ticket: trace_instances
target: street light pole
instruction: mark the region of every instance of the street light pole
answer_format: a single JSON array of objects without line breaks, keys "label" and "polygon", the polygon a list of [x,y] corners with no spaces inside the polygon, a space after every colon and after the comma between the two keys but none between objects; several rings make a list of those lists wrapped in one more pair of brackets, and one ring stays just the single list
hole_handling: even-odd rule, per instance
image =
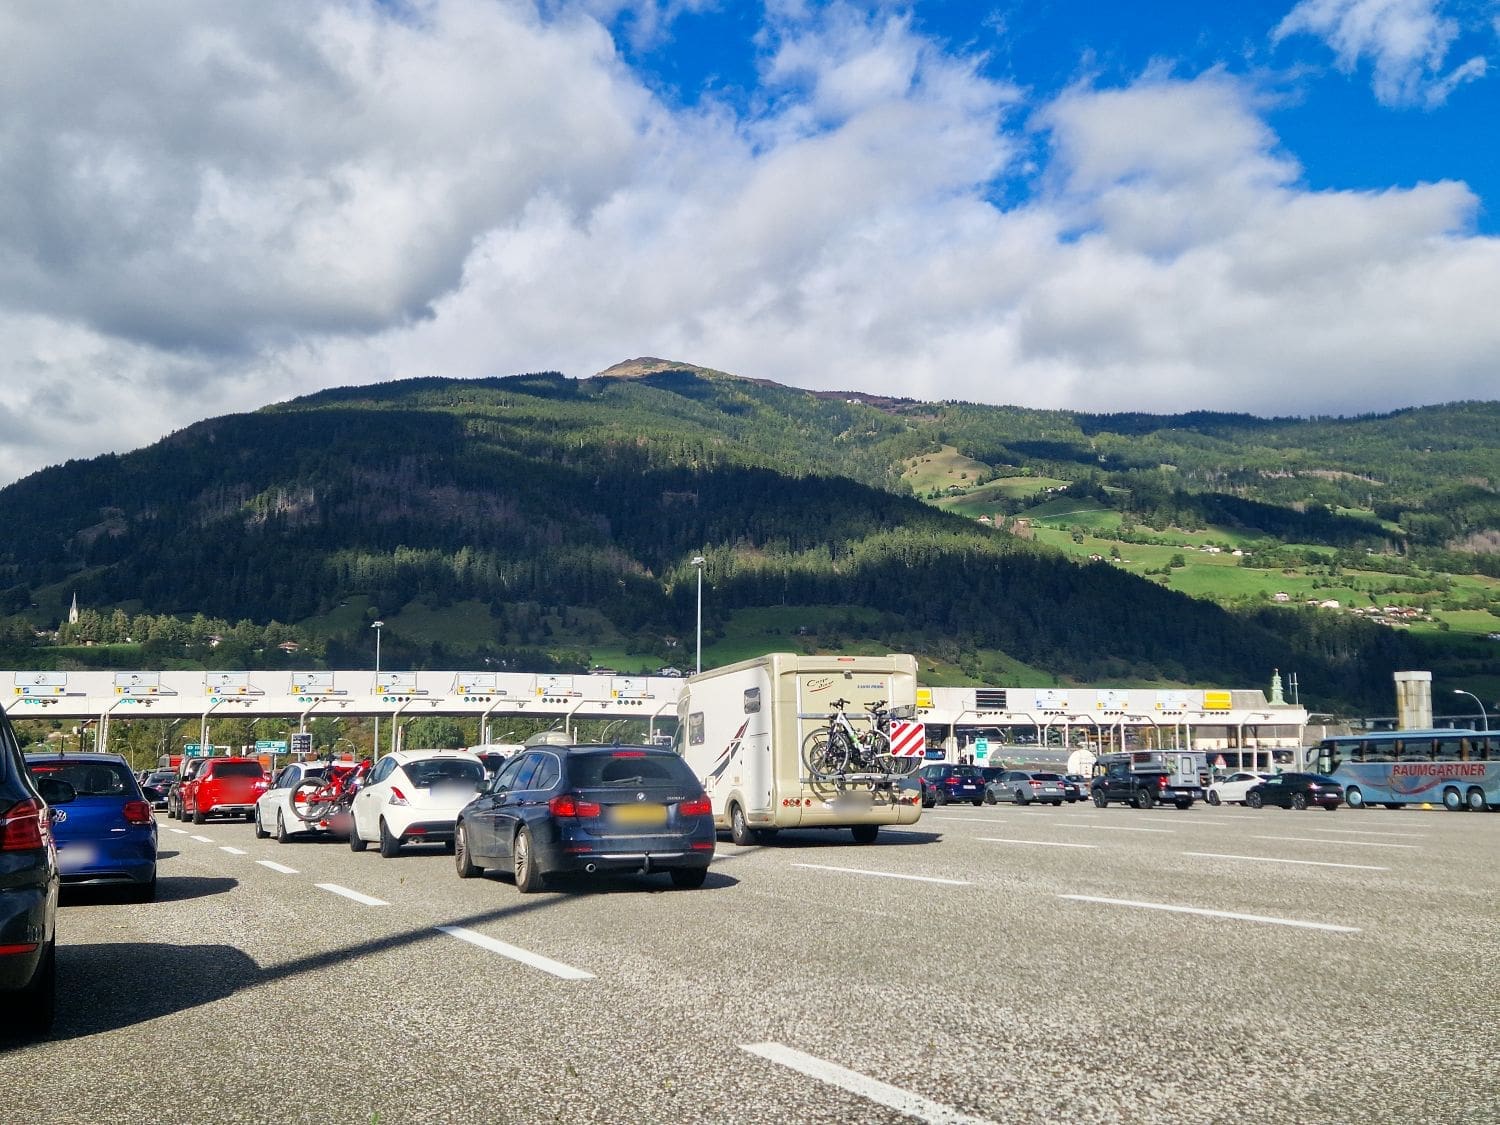
[{"label": "street light pole", "polygon": [[[376,620],[372,622],[372,627],[376,632],[375,655],[375,665],[376,693],[378,696],[379,683],[381,630],[384,624],[382,620]],[[373,746],[372,758],[379,759],[379,734],[380,724],[378,710],[374,717]]]},{"label": "street light pole", "polygon": [[691,563],[697,570],[697,604],[696,627],[696,673],[702,673],[702,584],[703,570],[706,560],[701,554],[693,557]]},{"label": "street light pole", "polygon": [[1482,718],[1484,732],[1488,734],[1489,730],[1487,712],[1482,701],[1478,696],[1471,692],[1461,689],[1453,689],[1455,694],[1466,695],[1473,699],[1479,707]]}]

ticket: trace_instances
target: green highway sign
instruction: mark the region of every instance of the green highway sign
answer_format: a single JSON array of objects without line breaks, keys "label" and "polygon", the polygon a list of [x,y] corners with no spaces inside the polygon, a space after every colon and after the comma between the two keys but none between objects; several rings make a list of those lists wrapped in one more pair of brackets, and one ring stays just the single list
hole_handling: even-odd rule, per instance
[{"label": "green highway sign", "polygon": [[255,744],[256,752],[283,753],[287,752],[288,744],[287,740],[257,740]]},{"label": "green highway sign", "polygon": [[977,761],[984,761],[988,759],[989,751],[988,738],[977,738],[974,742],[974,759]]},{"label": "green highway sign", "polygon": [[184,754],[189,757],[206,756],[208,752],[198,743],[186,743],[184,747]]}]

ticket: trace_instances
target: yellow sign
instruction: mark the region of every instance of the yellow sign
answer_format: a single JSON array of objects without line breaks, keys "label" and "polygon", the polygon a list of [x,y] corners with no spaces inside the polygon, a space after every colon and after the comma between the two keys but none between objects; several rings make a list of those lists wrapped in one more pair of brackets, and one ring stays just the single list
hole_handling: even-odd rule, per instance
[{"label": "yellow sign", "polygon": [[918,688],[916,691],[916,705],[918,708],[929,709],[933,706],[931,689]]},{"label": "yellow sign", "polygon": [[1203,691],[1203,701],[1202,706],[1203,710],[1229,711],[1232,706],[1231,692],[1226,690]]}]

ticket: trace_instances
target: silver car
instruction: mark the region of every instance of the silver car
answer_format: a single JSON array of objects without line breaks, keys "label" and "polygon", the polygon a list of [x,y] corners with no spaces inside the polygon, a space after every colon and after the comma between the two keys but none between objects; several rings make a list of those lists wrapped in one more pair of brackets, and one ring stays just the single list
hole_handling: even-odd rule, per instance
[{"label": "silver car", "polygon": [[1060,806],[1066,797],[1062,776],[1056,773],[1009,770],[988,785],[996,801],[1008,800],[1024,806],[1034,801],[1045,801]]}]

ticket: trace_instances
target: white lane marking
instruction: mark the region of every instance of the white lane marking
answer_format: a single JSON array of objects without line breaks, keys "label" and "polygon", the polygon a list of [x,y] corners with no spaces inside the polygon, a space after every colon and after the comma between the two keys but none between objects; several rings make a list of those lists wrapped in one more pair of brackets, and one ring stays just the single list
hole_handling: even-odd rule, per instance
[{"label": "white lane marking", "polygon": [[1353,829],[1324,829],[1314,828],[1310,831],[1328,834],[1343,834],[1367,836],[1406,838],[1426,838],[1426,833],[1412,833],[1372,831]]},{"label": "white lane marking", "polygon": [[989,838],[981,837],[976,839],[982,842],[991,842],[1080,849],[1096,849],[1098,845],[1064,842],[1029,840],[1005,838]]},{"label": "white lane marking", "polygon": [[1148,833],[1175,834],[1175,829],[1148,828],[1114,825],[1088,824],[1081,824],[1072,827],[1092,829]]},{"label": "white lane marking", "polygon": [[247,851],[230,846],[221,846],[221,849],[231,854],[238,855],[246,855]]},{"label": "white lane marking", "polygon": [[299,874],[298,870],[273,861],[263,859],[255,861],[260,865],[282,874]]},{"label": "white lane marking", "polygon": [[1404,844],[1360,841],[1330,840],[1314,837],[1272,836],[1255,836],[1251,838],[1277,841],[1317,843],[1325,846],[1389,848],[1395,848],[1409,850],[1421,850],[1421,846]]},{"label": "white lane marking", "polygon": [[1215,910],[1177,905],[1079,895],[1059,894],[1059,898],[1084,902],[1212,917],[1342,933],[1357,933],[1362,931],[1358,928],[1331,924]]},{"label": "white lane marking", "polygon": [[986,1119],[971,1116],[901,1088],[883,1082],[776,1042],[741,1044],[741,1049],[815,1079],[895,1110],[907,1116],[936,1125],[991,1125]]},{"label": "white lane marking", "polygon": [[1255,856],[1193,852],[1189,851],[1181,854],[1197,857],[1299,865],[1303,865],[1373,871],[1389,871],[1389,867],[1330,862]]},{"label": "white lane marking", "polygon": [[184,835],[188,835],[187,830],[175,827],[171,827],[167,830],[174,833]]},{"label": "white lane marking", "polygon": [[594,974],[565,964],[463,927],[440,925],[437,929],[454,937],[563,979],[574,980],[594,979]]},{"label": "white lane marking", "polygon": [[961,886],[971,885],[968,881],[934,877],[911,875],[835,866],[800,863],[794,863],[789,866],[802,868],[889,878]]},{"label": "white lane marking", "polygon": [[207,843],[212,843],[216,842],[212,838],[200,835],[192,835],[190,838],[196,841]]},{"label": "white lane marking", "polygon": [[314,886],[368,906],[386,906],[391,904],[385,901],[339,885],[330,883],[315,883]]}]

